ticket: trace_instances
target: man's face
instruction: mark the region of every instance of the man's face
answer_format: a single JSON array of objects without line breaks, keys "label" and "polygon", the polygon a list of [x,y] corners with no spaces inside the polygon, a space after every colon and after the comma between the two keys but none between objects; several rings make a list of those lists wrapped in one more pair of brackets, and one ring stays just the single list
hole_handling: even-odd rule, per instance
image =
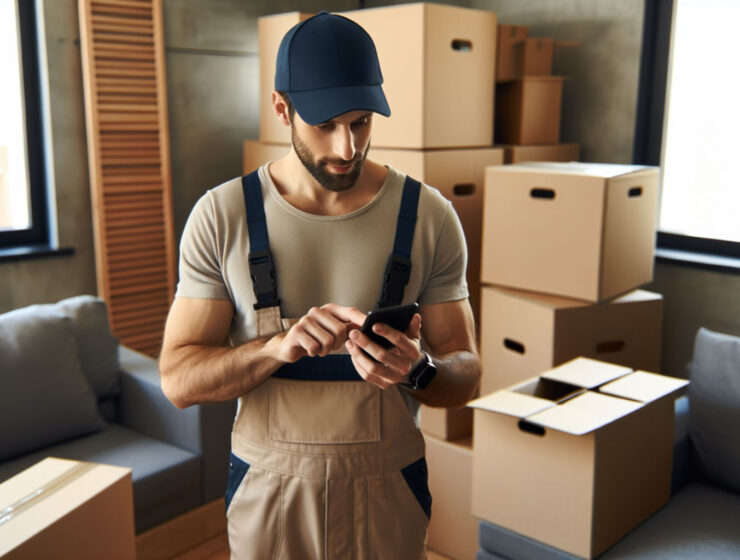
[{"label": "man's face", "polygon": [[304,166],[320,185],[329,190],[339,192],[347,190],[354,186],[360,176],[369,147],[372,113],[361,111],[351,111],[329,121],[315,126],[307,125],[296,112],[292,124],[292,140],[295,151]]}]

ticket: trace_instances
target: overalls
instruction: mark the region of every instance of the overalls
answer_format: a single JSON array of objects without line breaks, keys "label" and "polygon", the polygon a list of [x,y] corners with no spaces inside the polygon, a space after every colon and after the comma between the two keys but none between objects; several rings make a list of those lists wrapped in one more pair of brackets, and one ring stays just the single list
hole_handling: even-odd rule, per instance
[{"label": "overalls", "polygon": [[[359,377],[347,352],[312,358],[308,357],[284,366],[241,398],[232,434],[232,452],[226,501],[231,559],[289,559],[293,560],[346,559],[416,560],[425,558],[426,529],[431,511],[423,438],[397,386],[382,390]],[[250,270],[255,288],[258,338],[288,330],[294,322],[281,316],[258,176],[257,171],[243,178],[250,242]],[[394,249],[388,264],[380,306],[400,304],[410,268],[410,257],[420,185],[407,177],[400,208]]]}]

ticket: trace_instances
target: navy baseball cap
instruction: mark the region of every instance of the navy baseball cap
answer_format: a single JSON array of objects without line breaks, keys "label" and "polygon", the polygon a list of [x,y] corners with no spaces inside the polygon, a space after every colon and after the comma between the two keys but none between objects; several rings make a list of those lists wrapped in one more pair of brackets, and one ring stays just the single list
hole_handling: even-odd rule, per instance
[{"label": "navy baseball cap", "polygon": [[287,92],[296,110],[304,121],[311,125],[320,124],[349,111],[367,110],[390,117],[390,109],[381,86],[383,80],[375,46],[369,34],[360,26],[347,18],[325,12],[321,12],[290,29],[281,42],[277,56],[275,80],[275,90]]}]

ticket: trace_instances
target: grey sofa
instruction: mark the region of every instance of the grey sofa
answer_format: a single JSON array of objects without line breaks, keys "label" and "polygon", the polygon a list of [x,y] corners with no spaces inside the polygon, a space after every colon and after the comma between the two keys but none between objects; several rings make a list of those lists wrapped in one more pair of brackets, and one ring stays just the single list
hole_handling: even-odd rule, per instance
[{"label": "grey sofa", "polygon": [[136,532],[140,533],[189,510],[224,495],[228,475],[229,437],[235,410],[235,403],[194,406],[184,410],[175,408],[162,393],[156,361],[119,344],[110,331],[106,304],[93,296],[78,296],[55,304],[35,305],[0,315],[0,483],[46,457],[50,456],[130,467],[132,471]]},{"label": "grey sofa", "polygon": [[[740,558],[740,425],[740,338],[700,329],[696,337],[693,360],[690,366],[690,382],[688,395],[677,400],[672,485],[672,496],[668,504],[637,527],[599,557],[604,560],[641,559],[678,560],[727,560]],[[482,520],[479,526],[479,546],[477,560],[570,560],[576,557],[532,539]]]}]

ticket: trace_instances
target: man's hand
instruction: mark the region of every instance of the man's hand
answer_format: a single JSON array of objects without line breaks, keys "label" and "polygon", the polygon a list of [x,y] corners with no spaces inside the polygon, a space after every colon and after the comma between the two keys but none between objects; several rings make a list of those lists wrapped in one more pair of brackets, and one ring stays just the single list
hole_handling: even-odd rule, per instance
[{"label": "man's hand", "polygon": [[274,341],[277,345],[275,356],[278,360],[288,363],[292,363],[305,356],[325,356],[341,347],[347,340],[350,330],[359,328],[366,316],[356,308],[329,303],[319,308],[313,307],[286,332],[275,336]]},{"label": "man's hand", "polygon": [[[378,323],[373,326],[373,332],[389,340],[395,347],[387,349],[375,343],[357,329],[350,330],[346,346],[352,358],[354,366],[363,379],[384,389],[403,380],[410,370],[413,364],[421,358],[420,343],[421,317],[417,312],[413,317],[405,334],[383,323]],[[376,360],[371,359],[368,354]]]}]

